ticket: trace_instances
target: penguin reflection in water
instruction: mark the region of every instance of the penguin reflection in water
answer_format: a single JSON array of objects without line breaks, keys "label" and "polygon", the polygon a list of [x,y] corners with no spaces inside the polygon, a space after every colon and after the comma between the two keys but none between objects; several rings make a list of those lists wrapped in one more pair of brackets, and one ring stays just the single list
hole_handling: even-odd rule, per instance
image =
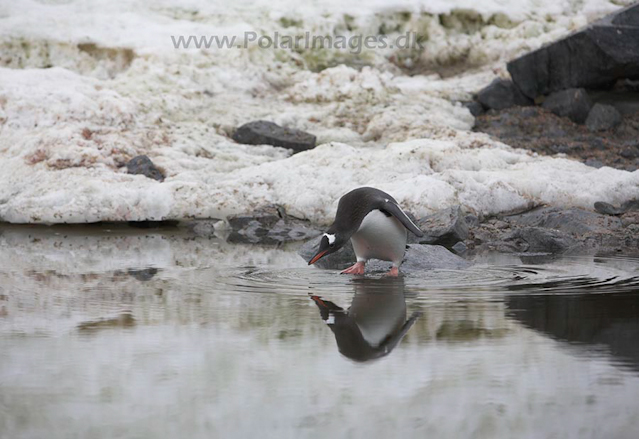
[{"label": "penguin reflection in water", "polygon": [[407,230],[413,233],[419,237],[424,236],[422,232],[404,212],[393,197],[378,189],[367,187],[362,187],[345,194],[339,201],[335,220],[321,239],[318,251],[309,262],[309,266],[323,257],[335,252],[341,248],[350,238],[357,260],[355,264],[341,273],[346,274],[363,274],[366,262],[370,259],[378,259],[392,262],[392,267],[388,275],[397,277],[399,267],[402,262],[406,248],[407,238]]},{"label": "penguin reflection in water", "polygon": [[362,362],[373,360],[386,356],[396,347],[418,318],[421,313],[413,313],[410,318],[406,320],[407,313],[405,300],[403,279],[389,278],[376,279],[361,278],[353,280],[355,291],[349,310],[345,310],[331,302],[324,300],[317,296],[310,296],[319,309],[321,318],[329,327],[335,336],[339,352],[351,360]]}]

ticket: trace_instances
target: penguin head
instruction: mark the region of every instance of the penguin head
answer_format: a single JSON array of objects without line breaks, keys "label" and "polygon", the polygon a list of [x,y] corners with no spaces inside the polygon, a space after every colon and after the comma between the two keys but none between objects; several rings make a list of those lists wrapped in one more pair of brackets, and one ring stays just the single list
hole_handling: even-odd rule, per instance
[{"label": "penguin head", "polygon": [[317,253],[312,257],[308,264],[311,265],[313,264],[323,257],[337,251],[347,242],[348,238],[346,238],[337,233],[333,233],[329,230],[326,234],[325,232],[320,241]]}]

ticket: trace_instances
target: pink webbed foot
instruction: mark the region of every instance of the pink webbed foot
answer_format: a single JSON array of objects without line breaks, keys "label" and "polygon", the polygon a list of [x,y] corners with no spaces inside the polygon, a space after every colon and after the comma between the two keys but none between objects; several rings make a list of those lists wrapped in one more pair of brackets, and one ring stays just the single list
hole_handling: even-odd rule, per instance
[{"label": "pink webbed foot", "polygon": [[364,274],[365,264],[365,262],[357,262],[357,263],[350,267],[342,271],[341,274],[349,274],[360,275]]},{"label": "pink webbed foot", "polygon": [[385,274],[385,276],[390,277],[398,277],[399,273],[399,271],[398,267],[394,266],[393,266],[388,273]]}]

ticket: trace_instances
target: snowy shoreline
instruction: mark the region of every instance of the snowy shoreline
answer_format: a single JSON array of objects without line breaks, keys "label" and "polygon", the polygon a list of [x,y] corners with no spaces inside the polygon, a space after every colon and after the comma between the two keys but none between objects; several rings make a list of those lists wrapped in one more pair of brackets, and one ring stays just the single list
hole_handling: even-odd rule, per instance
[{"label": "snowy shoreline", "polygon": [[[595,201],[619,204],[639,194],[639,173],[605,168],[595,169],[564,157],[544,157],[500,143],[483,134],[471,132],[474,117],[457,101],[466,100],[495,77],[505,75],[504,62],[620,7],[608,2],[519,2],[512,7],[495,1],[415,3],[397,2],[389,9],[378,3],[361,10],[329,2],[292,13],[289,3],[226,7],[194,0],[178,6],[167,0],[153,7],[134,1],[113,5],[107,2],[25,2],[0,7],[0,220],[15,223],[83,223],[105,221],[178,220],[190,218],[223,218],[271,204],[282,205],[289,214],[321,225],[330,221],[340,195],[357,186],[374,186],[392,193],[405,207],[419,217],[457,203],[474,214],[493,215],[541,204],[592,209]],[[381,29],[394,35],[412,30],[425,37],[423,53],[375,50],[356,55],[338,51],[232,50],[175,50],[169,35],[237,34],[246,31],[333,34],[374,34]],[[239,145],[229,138],[234,128],[257,118],[308,131],[318,137],[318,148],[292,156],[280,147]],[[164,183],[127,174],[123,164],[138,154],[146,154],[168,175]],[[468,68],[444,78],[435,71],[455,71],[464,61]],[[406,75],[421,65],[425,74]]]}]

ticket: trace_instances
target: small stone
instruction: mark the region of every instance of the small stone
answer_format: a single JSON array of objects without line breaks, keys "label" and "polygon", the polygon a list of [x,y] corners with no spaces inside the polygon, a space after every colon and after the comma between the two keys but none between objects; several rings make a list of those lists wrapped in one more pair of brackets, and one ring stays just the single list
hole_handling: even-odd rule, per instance
[{"label": "small stone", "polygon": [[243,125],[236,130],[232,137],[238,143],[255,145],[266,144],[291,149],[296,153],[314,148],[316,145],[316,137],[306,132],[291,128],[285,128],[268,121],[258,120]]},{"label": "small stone", "polygon": [[497,78],[490,84],[479,92],[478,99],[482,106],[489,109],[500,110],[517,105],[519,106],[532,105],[532,100],[523,95],[521,92],[513,82],[505,79]]},{"label": "small stone", "polygon": [[577,89],[569,89],[556,92],[549,95],[545,100],[542,107],[561,117],[568,117],[576,123],[581,124],[585,122],[591,109],[592,105],[591,101],[585,89],[579,88]]},{"label": "small stone", "polygon": [[621,123],[622,117],[618,110],[614,106],[597,103],[591,109],[586,120],[586,125],[589,130],[593,132],[612,129]]},{"label": "small stone", "polygon": [[139,155],[130,160],[126,165],[128,174],[144,175],[149,178],[154,179],[158,181],[163,181],[165,177],[162,173],[153,163],[148,156],[144,155]]},{"label": "small stone", "polygon": [[460,254],[464,254],[468,250],[468,246],[463,242],[459,242],[452,246],[452,250],[456,253],[462,255]]},{"label": "small stone", "polygon": [[600,213],[606,215],[620,215],[625,212],[621,209],[616,207],[609,203],[603,202],[595,202],[594,205],[595,210]]},{"label": "small stone", "polygon": [[596,168],[600,168],[604,166],[605,166],[603,162],[602,163],[599,159],[593,158],[588,158],[584,163],[588,166]]},{"label": "small stone", "polygon": [[603,202],[595,202],[594,206],[596,211],[603,214],[608,215],[621,215],[627,212],[635,211],[639,211],[639,200],[630,200],[625,202],[618,208],[609,203]]}]

